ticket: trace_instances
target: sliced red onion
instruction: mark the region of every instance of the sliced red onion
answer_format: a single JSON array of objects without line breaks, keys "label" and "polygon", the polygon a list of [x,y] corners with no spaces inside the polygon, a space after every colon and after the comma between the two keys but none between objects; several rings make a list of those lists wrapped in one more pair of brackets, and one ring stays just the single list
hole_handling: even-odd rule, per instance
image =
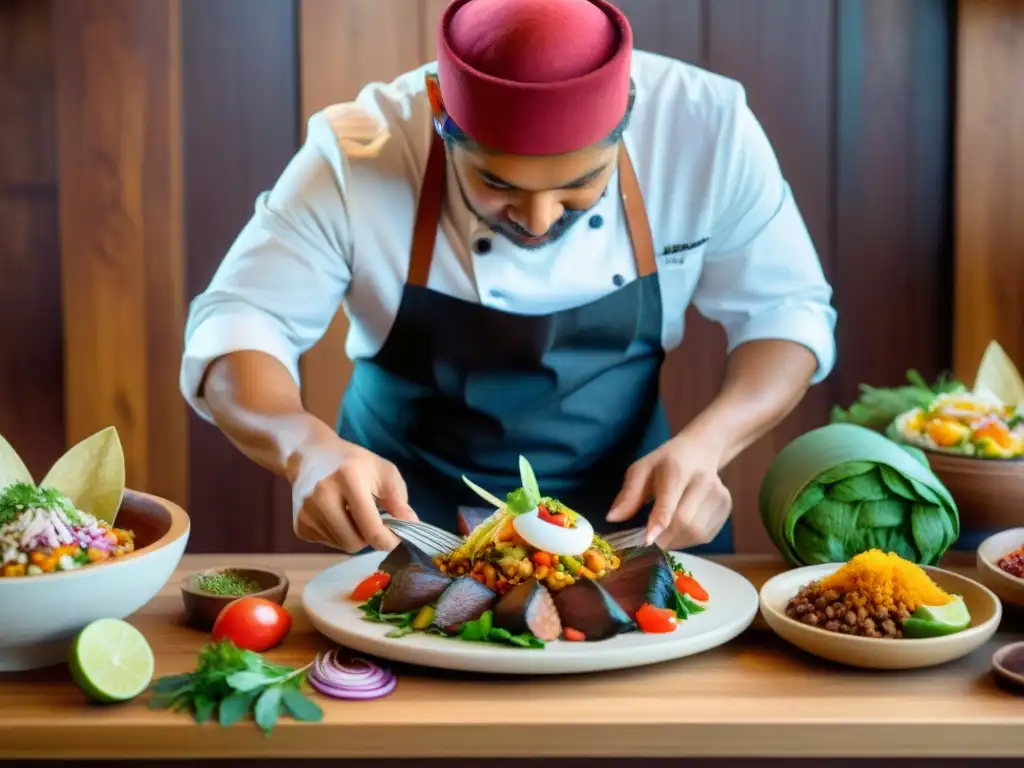
[{"label": "sliced red onion", "polygon": [[354,658],[346,663],[339,659],[339,648],[333,648],[325,653],[319,654],[308,674],[309,683],[319,692],[333,698],[356,700],[367,700],[381,698],[393,692],[397,684],[397,679],[393,673],[363,658]]}]

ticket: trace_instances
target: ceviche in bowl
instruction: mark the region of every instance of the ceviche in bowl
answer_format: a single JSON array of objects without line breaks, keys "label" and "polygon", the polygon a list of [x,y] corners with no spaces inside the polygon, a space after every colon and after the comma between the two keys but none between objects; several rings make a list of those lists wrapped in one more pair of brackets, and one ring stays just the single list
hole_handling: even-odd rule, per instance
[{"label": "ceviche in bowl", "polygon": [[900,414],[893,423],[891,430],[895,439],[923,449],[951,455],[983,459],[1018,459],[1024,456],[1024,410],[1017,404],[1006,404],[993,395],[968,392],[957,392],[939,395],[925,407],[917,407]]},{"label": "ceviche in bowl", "polygon": [[881,432],[893,440],[942,457],[987,460],[989,464],[998,464],[1002,460],[1024,460],[1024,382],[1016,366],[998,342],[993,340],[986,347],[971,387],[956,378],[944,375],[930,385],[918,372],[912,370],[907,373],[908,384],[897,387],[878,387],[862,384],[859,398],[846,409],[833,407],[830,421],[851,423]]},{"label": "ceviche in bowl", "polygon": [[163,587],[179,563],[189,536],[189,520],[183,509],[168,501],[126,489],[123,451],[116,431],[108,427],[75,445],[57,461],[41,482],[36,483],[12,447],[0,437],[0,614],[8,618],[0,624],[0,672],[36,668],[64,662],[73,637],[90,622],[104,618],[124,618],[142,607]]},{"label": "ceviche in bowl", "polygon": [[133,531],[112,526],[107,522],[77,508],[66,495],[51,487],[38,487],[28,482],[18,482],[0,490],[0,578],[32,576],[61,571],[68,571],[122,556],[134,550],[135,543]]}]

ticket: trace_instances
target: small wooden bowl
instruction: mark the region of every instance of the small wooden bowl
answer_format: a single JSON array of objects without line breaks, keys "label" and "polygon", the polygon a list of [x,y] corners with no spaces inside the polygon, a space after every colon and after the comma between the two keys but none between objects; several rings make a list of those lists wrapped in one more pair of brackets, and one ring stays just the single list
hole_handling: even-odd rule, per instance
[{"label": "small wooden bowl", "polygon": [[1021,607],[1024,606],[1024,579],[1012,575],[1002,570],[998,564],[1004,556],[1024,546],[1024,528],[1016,527],[1001,531],[985,539],[978,548],[976,554],[976,566],[979,581],[993,591],[1000,599],[1005,604]]},{"label": "small wooden bowl", "polygon": [[[1021,673],[1021,665],[1018,660],[1024,653],[1024,642],[1015,642],[1002,647],[993,654],[991,661],[993,672],[999,677],[1020,689],[1024,689],[1024,677]],[[1015,665],[1013,661],[1018,661]]]},{"label": "small wooden bowl", "polygon": [[936,452],[925,451],[933,472],[951,493],[957,505],[962,528],[990,532],[1024,525],[1024,459],[983,459],[948,455]]},{"label": "small wooden bowl", "polygon": [[[260,597],[282,606],[287,596],[290,584],[287,576],[279,571],[251,566],[225,566],[201,571],[187,575],[182,581],[180,586],[188,623],[197,628],[209,631],[220,613],[225,606],[241,597]],[[201,590],[198,585],[200,578],[230,571],[255,582],[261,586],[260,591],[240,596],[226,596],[210,594]]]}]

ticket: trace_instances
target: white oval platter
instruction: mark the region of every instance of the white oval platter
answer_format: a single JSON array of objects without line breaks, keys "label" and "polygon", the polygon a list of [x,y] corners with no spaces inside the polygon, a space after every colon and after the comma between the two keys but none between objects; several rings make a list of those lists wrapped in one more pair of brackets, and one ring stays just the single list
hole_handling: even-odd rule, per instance
[{"label": "white oval platter", "polygon": [[357,584],[376,569],[386,553],[376,552],[352,557],[319,573],[307,585],[302,596],[303,607],[317,631],[350,650],[395,662],[450,670],[496,674],[521,675],[575,674],[650,665],[702,653],[732,640],[751,625],[758,611],[758,592],[745,577],[717,563],[685,553],[672,553],[699,582],[709,594],[706,610],[685,621],[672,633],[658,634],[631,633],[596,642],[554,641],[542,649],[530,649],[486,643],[469,642],[419,632],[399,638],[386,637],[392,626],[365,620],[357,604],[348,597]]}]

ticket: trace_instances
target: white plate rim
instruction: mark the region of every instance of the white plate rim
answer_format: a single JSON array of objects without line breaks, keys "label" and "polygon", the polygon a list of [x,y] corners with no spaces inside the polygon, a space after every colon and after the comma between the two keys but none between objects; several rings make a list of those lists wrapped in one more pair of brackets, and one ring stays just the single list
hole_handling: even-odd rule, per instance
[{"label": "white plate rim", "polygon": [[[689,571],[704,572],[703,583],[709,571],[730,582],[730,592],[735,591],[741,598],[718,610],[730,610],[733,614],[713,629],[680,635],[647,635],[632,633],[593,643],[553,642],[544,649],[507,648],[490,644],[462,643],[458,640],[425,635],[395,639],[382,637],[388,630],[386,625],[363,622],[354,603],[348,603],[363,632],[346,630],[340,622],[323,618],[315,592],[335,580],[339,571],[351,570],[356,562],[367,563],[359,572],[365,577],[387,554],[376,552],[349,558],[318,573],[303,587],[302,604],[305,613],[316,630],[327,638],[355,652],[394,662],[420,667],[499,675],[558,675],[617,670],[661,663],[699,654],[728,643],[747,630],[758,616],[758,591],[746,577],[727,566],[683,552],[672,552]],[[705,613],[688,620],[698,622]],[[710,602],[707,611],[714,610]]]}]

